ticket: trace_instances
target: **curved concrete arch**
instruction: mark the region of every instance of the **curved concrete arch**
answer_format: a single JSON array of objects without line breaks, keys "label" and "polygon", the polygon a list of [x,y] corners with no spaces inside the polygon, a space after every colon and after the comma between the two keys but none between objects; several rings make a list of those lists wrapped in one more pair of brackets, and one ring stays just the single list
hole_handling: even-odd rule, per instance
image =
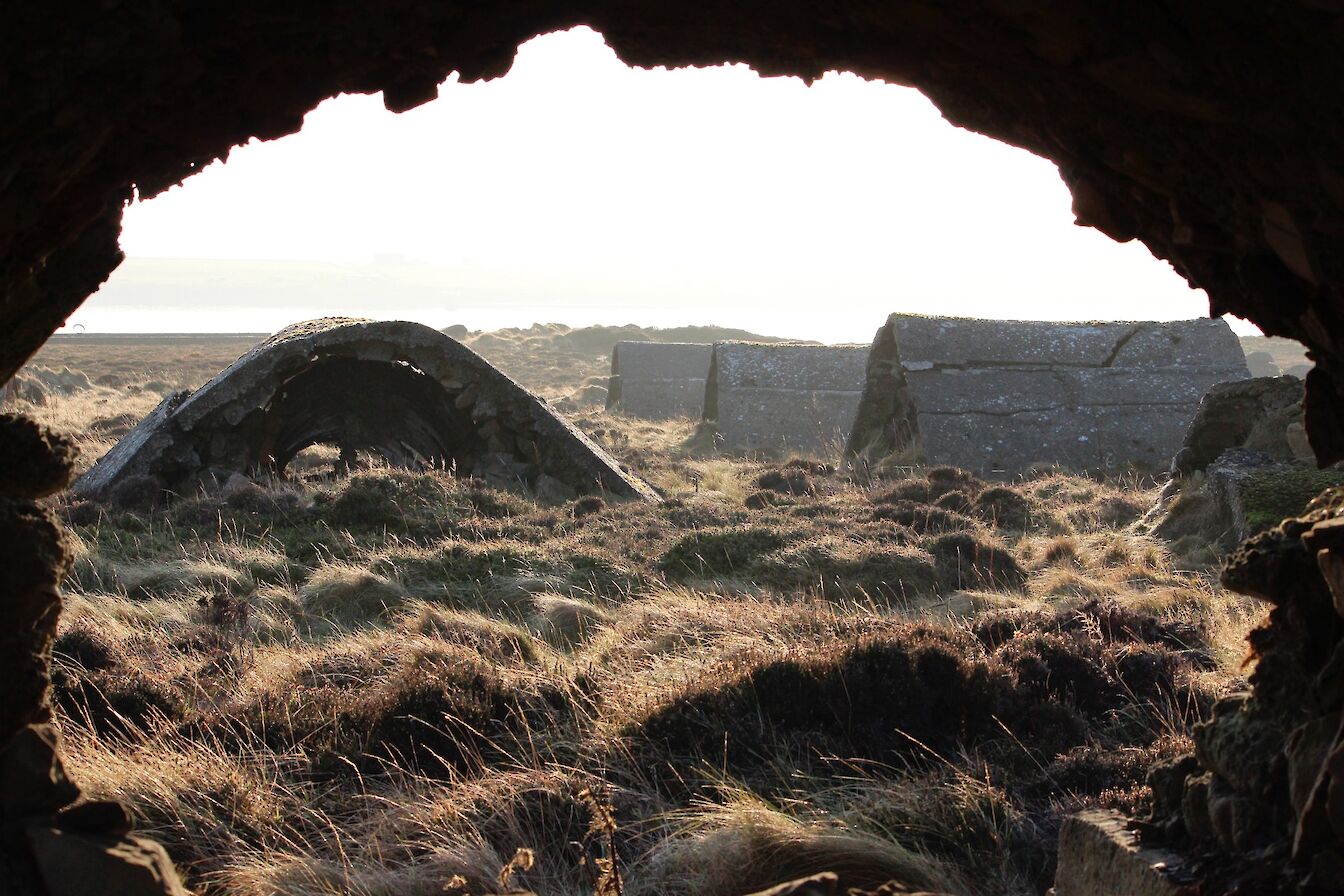
[{"label": "curved concrete arch", "polygon": [[81,497],[102,498],[133,477],[151,477],[165,492],[186,493],[207,479],[219,480],[233,473],[281,472],[296,453],[313,444],[337,444],[345,454],[369,450],[395,465],[439,467],[550,493],[600,493],[621,498],[654,499],[656,493],[533,395],[461,343],[429,327],[410,322],[328,318],[289,326],[244,355],[197,391],[170,396],[73,485]]}]

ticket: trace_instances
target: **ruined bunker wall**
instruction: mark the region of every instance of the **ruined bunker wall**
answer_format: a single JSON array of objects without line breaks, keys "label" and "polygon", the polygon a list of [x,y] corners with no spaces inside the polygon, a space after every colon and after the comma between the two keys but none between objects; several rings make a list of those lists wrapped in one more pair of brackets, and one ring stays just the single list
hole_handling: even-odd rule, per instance
[{"label": "ruined bunker wall", "polygon": [[437,85],[454,70],[467,82],[506,73],[519,43],[541,33],[586,23],[600,30],[625,62],[645,66],[747,62],[761,72],[814,78],[833,68],[921,88],[952,122],[1035,152],[1058,163],[1079,219],[1120,241],[1137,238],[1211,296],[1214,314],[1230,311],[1255,321],[1268,333],[1296,338],[1313,348],[1318,365],[1307,386],[1313,444],[1324,463],[1344,458],[1344,424],[1332,410],[1344,403],[1344,256],[1334,250],[1344,219],[1344,128],[1337,115],[1344,86],[1344,9],[1324,0],[1209,4],[1188,0],[1048,6],[980,0],[918,0],[881,8],[858,2],[783,4],[761,1],[670,4],[605,0],[457,4],[411,0],[334,4],[321,11],[249,0],[231,3],[149,0],[129,7],[74,0],[54,16],[46,3],[12,4],[0,36],[4,84],[0,101],[0,313],[7,337],[0,351],[0,380],[8,377],[120,262],[117,237],[122,206],[134,196],[151,198],[252,137],[272,139],[298,130],[307,111],[337,92],[383,92],[387,107],[400,111],[434,98]]},{"label": "ruined bunker wall", "polygon": [[884,465],[901,466],[922,464],[926,461],[915,402],[902,366],[895,328],[883,325],[877,332],[865,363],[865,379],[860,399],[845,447],[845,459],[861,470],[874,470]]},{"label": "ruined bunker wall", "polygon": [[677,417],[698,417],[702,415],[705,389],[713,346],[707,343],[655,343],[626,341],[617,343],[612,352],[611,378],[608,393],[607,410],[650,419],[665,419]]},{"label": "ruined bunker wall", "polygon": [[[989,475],[1016,475],[1035,465],[1056,464],[1076,470],[1102,470],[1132,464],[1155,471],[1168,468],[1205,393],[1216,383],[1249,377],[1241,345],[1223,320],[1199,320],[1164,323],[1069,323],[959,319],[896,314],[880,330],[874,347],[899,346],[899,364],[870,364],[867,389],[876,396],[906,385],[917,410],[923,452],[928,463],[954,465]],[[891,425],[886,406],[875,398],[856,419],[849,451],[884,449],[900,453],[904,446],[887,432]]]},{"label": "ruined bunker wall", "polygon": [[653,498],[652,490],[527,391],[462,344],[428,327],[406,322],[376,322],[336,318],[296,324],[257,346],[196,392],[168,398],[75,484],[74,490],[83,497],[102,498],[133,477],[151,476],[166,492],[187,493],[231,473],[280,472],[297,451],[318,442],[377,452],[393,464],[446,466],[488,480],[540,489],[546,476],[550,492],[604,493],[623,498]]},{"label": "ruined bunker wall", "polygon": [[715,421],[722,447],[734,451],[778,453],[783,452],[829,452],[844,444],[861,397],[868,351],[866,346],[825,346],[794,344],[729,343],[715,343],[704,405],[705,419]]},{"label": "ruined bunker wall", "polygon": [[5,546],[5,567],[0,583],[0,753],[0,891],[9,894],[58,894],[87,892],[92,881],[102,885],[102,892],[139,896],[187,896],[165,852],[159,845],[126,834],[130,820],[121,806],[83,799],[78,788],[66,775],[59,753],[60,737],[50,712],[51,658],[61,604],[59,586],[73,559],[66,528],[42,500],[68,483],[77,451],[72,442],[21,416],[0,413],[0,543]]}]

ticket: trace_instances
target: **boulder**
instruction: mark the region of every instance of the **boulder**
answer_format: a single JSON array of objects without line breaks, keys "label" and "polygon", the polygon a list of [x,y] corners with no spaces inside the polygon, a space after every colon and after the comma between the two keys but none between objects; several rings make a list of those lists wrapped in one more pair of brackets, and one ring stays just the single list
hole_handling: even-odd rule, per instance
[{"label": "boulder", "polygon": [[24,369],[19,372],[9,381],[0,388],[0,404],[10,404],[18,402],[24,402],[35,407],[45,406],[50,401],[50,391],[39,379]]},{"label": "boulder", "polygon": [[1278,461],[1314,464],[1315,459],[1302,436],[1304,386],[1301,380],[1290,376],[1262,377],[1216,384],[1203,397],[1171,467],[1172,476],[1183,476],[1205,468],[1226,451],[1233,448],[1243,448],[1263,453]]},{"label": "boulder", "polygon": [[1246,354],[1247,365],[1252,377],[1275,377],[1281,375],[1282,371],[1274,360],[1273,355],[1265,351],[1251,351]]},{"label": "boulder", "polygon": [[[1195,727],[1193,755],[1154,772],[1154,808],[1149,830],[1165,832],[1166,839],[1199,852],[1218,851],[1224,857],[1206,865],[1217,877],[1206,891],[1264,892],[1272,880],[1276,892],[1334,892],[1338,886],[1338,858],[1344,851],[1344,728],[1344,560],[1344,490],[1341,486],[1316,497],[1305,512],[1249,539],[1227,559],[1220,577],[1225,588],[1271,602],[1269,617],[1248,639],[1257,664],[1249,677],[1250,691],[1221,699],[1208,720]],[[1279,890],[1285,880],[1298,882]],[[1293,866],[1282,864],[1291,855]]]},{"label": "boulder", "polygon": [[1301,403],[1305,392],[1301,381],[1289,375],[1216,384],[1204,397],[1180,449],[1171,462],[1171,477],[1142,523],[1144,528],[1182,548],[1182,554],[1202,542],[1218,554],[1229,552],[1237,543],[1302,512],[1310,500],[1327,488],[1344,483],[1344,472],[1316,469],[1315,459],[1306,440]]},{"label": "boulder", "polygon": [[31,374],[46,387],[49,392],[62,395],[68,395],[86,391],[92,388],[92,384],[87,375],[80,371],[65,367],[57,369],[39,366],[30,369]]},{"label": "boulder", "polygon": [[59,738],[50,723],[24,726],[0,752],[0,829],[6,834],[0,841],[0,885],[5,893],[24,892],[49,896],[189,896],[162,846],[129,834],[130,820],[120,805],[101,801],[79,802],[80,792],[66,775],[58,754]]}]

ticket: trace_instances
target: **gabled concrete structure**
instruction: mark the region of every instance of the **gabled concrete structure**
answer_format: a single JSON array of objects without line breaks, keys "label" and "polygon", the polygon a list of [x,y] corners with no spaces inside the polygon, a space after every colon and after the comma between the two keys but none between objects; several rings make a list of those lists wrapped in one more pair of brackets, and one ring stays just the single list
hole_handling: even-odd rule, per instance
[{"label": "gabled concrete structure", "polygon": [[[1057,464],[1077,471],[1131,466],[1163,471],[1177,451],[1205,393],[1216,383],[1250,376],[1240,344],[1224,320],[1076,323],[983,320],[894,314],[878,332],[869,357],[864,398],[850,435],[846,454],[873,463],[889,456],[922,458],[930,464],[959,466],[985,475],[1012,476],[1036,465]],[[892,401],[896,394],[909,395],[908,401]]]}]

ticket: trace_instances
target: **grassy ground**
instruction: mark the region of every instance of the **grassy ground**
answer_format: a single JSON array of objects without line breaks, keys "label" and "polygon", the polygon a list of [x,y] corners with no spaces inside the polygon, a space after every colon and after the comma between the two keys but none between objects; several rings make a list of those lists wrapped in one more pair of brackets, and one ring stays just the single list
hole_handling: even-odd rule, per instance
[{"label": "grassy ground", "polygon": [[[1086,804],[1141,809],[1150,762],[1185,749],[1190,726],[1244,674],[1242,638],[1257,611],[1216,587],[1210,570],[1178,568],[1162,544],[1127,530],[1154,498],[1141,484],[1049,474],[1004,486],[942,468],[899,481],[855,482],[816,458],[767,463],[695,453],[691,421],[652,424],[589,412],[575,422],[669,496],[658,507],[583,501],[554,507],[438,474],[370,468],[343,480],[275,483],[137,512],[61,503],[78,549],[56,651],[56,700],[74,777],[94,796],[123,799],[203,893],[314,894],[613,893],[615,870],[626,893],[741,894],[818,870],[839,870],[845,886],[871,891],[888,881],[965,893],[1041,893],[1050,883],[1059,817]],[[90,461],[157,400],[121,384],[55,398],[33,412],[78,435]]]}]

